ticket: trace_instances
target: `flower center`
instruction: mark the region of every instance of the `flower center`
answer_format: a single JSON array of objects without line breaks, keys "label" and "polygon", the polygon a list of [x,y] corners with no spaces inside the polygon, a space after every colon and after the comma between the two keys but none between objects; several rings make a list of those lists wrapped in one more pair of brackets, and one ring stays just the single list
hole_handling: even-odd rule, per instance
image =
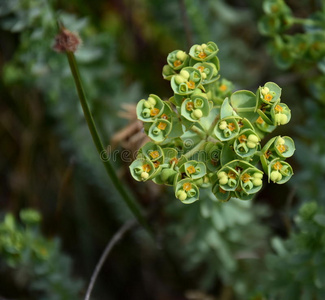
[{"label": "flower center", "polygon": [[230,179],[236,179],[236,174],[232,171],[231,171],[227,174]]},{"label": "flower center", "polygon": [[259,118],[255,121],[259,124],[263,124],[264,122],[264,121],[261,117],[257,117]]},{"label": "flower center", "polygon": [[228,124],[228,128],[230,131],[234,131],[236,128],[234,123],[230,123]]},{"label": "flower center", "polygon": [[160,117],[163,119],[167,120],[168,118],[169,117],[165,114],[164,114]]},{"label": "flower center", "polygon": [[199,66],[197,69],[202,73],[204,70],[205,69],[204,66]]},{"label": "flower center", "polygon": [[271,94],[267,93],[264,97],[264,101],[265,100],[269,102],[273,99],[273,96]]},{"label": "flower center", "polygon": [[202,51],[202,53],[201,51],[198,55],[199,58],[203,59],[207,57],[207,54],[206,53]]},{"label": "flower center", "polygon": [[275,110],[280,113],[284,112],[283,111],[283,108],[279,105],[276,105]]},{"label": "flower center", "polygon": [[223,92],[227,90],[227,86],[224,84],[222,84],[219,88],[219,90]]},{"label": "flower center", "polygon": [[167,124],[163,122],[160,122],[158,126],[157,125],[158,129],[163,130],[165,130],[167,126]]},{"label": "flower center", "polygon": [[283,166],[280,162],[276,162],[273,166],[274,169],[277,170],[281,170]]},{"label": "flower center", "polygon": [[282,153],[286,151],[287,150],[285,145],[281,144],[282,145],[278,145],[277,148],[280,153]]},{"label": "flower center", "polygon": [[149,173],[151,169],[150,165],[148,164],[146,164],[142,166],[143,171]]},{"label": "flower center", "polygon": [[150,115],[153,116],[155,116],[159,114],[160,110],[157,108],[152,108],[150,111]]},{"label": "flower center", "polygon": [[187,82],[187,85],[189,89],[195,89],[195,83],[194,82],[190,80],[190,81]]},{"label": "flower center", "polygon": [[249,181],[250,181],[251,177],[249,174],[246,173],[241,176],[241,180],[245,183]]},{"label": "flower center", "polygon": [[195,168],[193,167],[195,166],[190,166],[186,169],[189,174],[192,174],[196,172]]},{"label": "flower center", "polygon": [[194,107],[194,105],[192,101],[191,101],[187,103],[186,104],[186,110],[188,111],[192,111]]},{"label": "flower center", "polygon": [[149,155],[154,159],[157,159],[155,158],[159,157],[159,152],[157,151],[151,151]]},{"label": "flower center", "polygon": [[154,161],[156,162],[153,162],[155,168],[159,167],[160,163],[159,161]]},{"label": "flower center", "polygon": [[268,159],[272,154],[273,153],[269,150],[265,153],[265,157]]},{"label": "flower center", "polygon": [[183,186],[183,190],[188,191],[190,191],[192,188],[192,184],[188,182],[186,183],[184,183]]},{"label": "flower center", "polygon": [[244,135],[242,135],[238,137],[239,142],[241,143],[245,143],[247,141],[247,137]]},{"label": "flower center", "polygon": [[175,68],[176,67],[177,67],[181,65],[183,63],[179,60],[175,60],[173,64]]},{"label": "flower center", "polygon": [[177,164],[178,163],[178,159],[175,157],[170,160],[170,164]]}]

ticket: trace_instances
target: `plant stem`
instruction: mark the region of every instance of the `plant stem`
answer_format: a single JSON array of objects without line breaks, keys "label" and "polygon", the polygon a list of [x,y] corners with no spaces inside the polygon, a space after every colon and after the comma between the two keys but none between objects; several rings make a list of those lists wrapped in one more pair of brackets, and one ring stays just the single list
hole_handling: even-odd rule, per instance
[{"label": "plant stem", "polygon": [[136,223],[132,220],[123,225],[115,234],[111,240],[110,240],[100,258],[100,259],[97,264],[93,273],[86,293],[85,300],[89,300],[95,283],[99,273],[105,262],[109,254],[113,248],[117,243],[125,234],[126,233],[136,225]]},{"label": "plant stem", "polygon": [[206,137],[206,134],[200,129],[196,126],[194,124],[189,130],[195,133],[201,137],[203,139],[207,138]]},{"label": "plant stem", "polygon": [[218,113],[215,118],[211,124],[210,128],[208,129],[207,134],[208,136],[211,135],[212,131],[213,133],[214,128],[219,120],[220,116]]},{"label": "plant stem", "polygon": [[195,154],[202,149],[204,144],[207,141],[205,140],[201,140],[197,145],[188,152],[183,155],[188,159],[190,158]]},{"label": "plant stem", "polygon": [[141,225],[147,230],[150,235],[152,235],[152,232],[147,223],[141,212],[139,207],[133,197],[130,196],[123,185],[120,181],[112,165],[108,159],[102,159],[102,158],[106,153],[106,149],[105,149],[97,131],[93,118],[88,105],[83,87],[81,80],[79,71],[77,63],[73,52],[66,52],[70,67],[74,80],[78,94],[81,105],[83,110],[86,121],[95,145],[105,167],[105,169],[113,184],[117,190],[128,207]]},{"label": "plant stem", "polygon": [[293,23],[298,24],[309,26],[319,26],[321,25],[319,21],[317,21],[310,19],[296,18],[292,18]]}]

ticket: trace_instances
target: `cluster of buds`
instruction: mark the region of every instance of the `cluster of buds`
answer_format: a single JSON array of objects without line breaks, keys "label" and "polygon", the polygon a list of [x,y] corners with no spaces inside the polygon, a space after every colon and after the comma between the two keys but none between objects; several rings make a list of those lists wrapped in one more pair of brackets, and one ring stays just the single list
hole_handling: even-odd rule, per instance
[{"label": "cluster of buds", "polygon": [[[245,90],[232,92],[232,83],[225,79],[220,79],[219,72],[220,68],[217,45],[211,41],[206,44],[192,46],[188,54],[181,50],[175,50],[168,55],[167,64],[163,69],[163,77],[170,82],[173,94],[166,102],[153,93],[146,99],[140,100],[136,108],[138,119],[144,122],[144,130],[151,140],[140,149],[136,159],[130,166],[131,175],[138,181],[152,180],[157,184],[173,186],[176,198],[185,203],[191,203],[199,199],[200,188],[209,188],[219,201],[227,201],[233,197],[245,200],[251,199],[262,187],[264,174],[273,182],[280,184],[289,180],[293,173],[291,166],[283,161],[294,153],[295,148],[292,139],[288,137],[276,137],[268,141],[263,148],[261,142],[265,135],[274,130],[278,126],[290,122],[291,113],[287,105],[281,102],[281,88],[271,81],[258,88],[256,93]],[[264,172],[257,165],[261,162]]]}]

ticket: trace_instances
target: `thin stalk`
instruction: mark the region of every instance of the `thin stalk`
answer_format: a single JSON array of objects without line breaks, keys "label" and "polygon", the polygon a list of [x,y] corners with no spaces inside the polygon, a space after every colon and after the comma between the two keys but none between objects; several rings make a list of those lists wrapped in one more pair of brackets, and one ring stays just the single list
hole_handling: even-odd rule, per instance
[{"label": "thin stalk", "polygon": [[91,279],[86,293],[85,300],[89,300],[95,283],[99,274],[99,273],[103,266],[109,254],[113,248],[117,243],[125,234],[128,231],[133,228],[136,224],[133,219],[133,221],[130,221],[122,226],[109,242],[106,247],[99,260],[91,277]]},{"label": "thin stalk", "polygon": [[293,23],[298,24],[309,26],[319,26],[322,24],[318,21],[309,19],[296,18],[292,18]]},{"label": "thin stalk", "polygon": [[201,150],[203,149],[204,143],[207,141],[205,140],[201,140],[195,147],[185,154],[184,155],[185,157],[189,159],[190,158],[195,154]]},{"label": "thin stalk", "polygon": [[[99,155],[101,157],[106,153],[106,149],[104,147],[99,135],[87,102],[81,79],[77,63],[73,52],[66,52],[70,67],[74,80],[83,112],[93,140]],[[119,193],[126,204],[138,221],[148,232],[152,236],[152,232],[140,210],[140,209],[133,197],[130,196],[121,182],[118,177],[112,165],[108,159],[101,159],[104,165],[106,171],[116,189]]]}]

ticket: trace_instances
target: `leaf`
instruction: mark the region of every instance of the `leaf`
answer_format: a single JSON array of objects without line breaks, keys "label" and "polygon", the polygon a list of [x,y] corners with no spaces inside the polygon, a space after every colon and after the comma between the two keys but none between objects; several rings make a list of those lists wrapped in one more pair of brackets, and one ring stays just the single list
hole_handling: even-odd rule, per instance
[{"label": "leaf", "polygon": [[225,119],[224,118],[236,115],[236,114],[233,109],[229,102],[229,100],[227,97],[223,102],[221,107],[220,116],[221,119]]},{"label": "leaf", "polygon": [[317,214],[314,216],[314,220],[317,224],[325,227],[325,214]]}]

